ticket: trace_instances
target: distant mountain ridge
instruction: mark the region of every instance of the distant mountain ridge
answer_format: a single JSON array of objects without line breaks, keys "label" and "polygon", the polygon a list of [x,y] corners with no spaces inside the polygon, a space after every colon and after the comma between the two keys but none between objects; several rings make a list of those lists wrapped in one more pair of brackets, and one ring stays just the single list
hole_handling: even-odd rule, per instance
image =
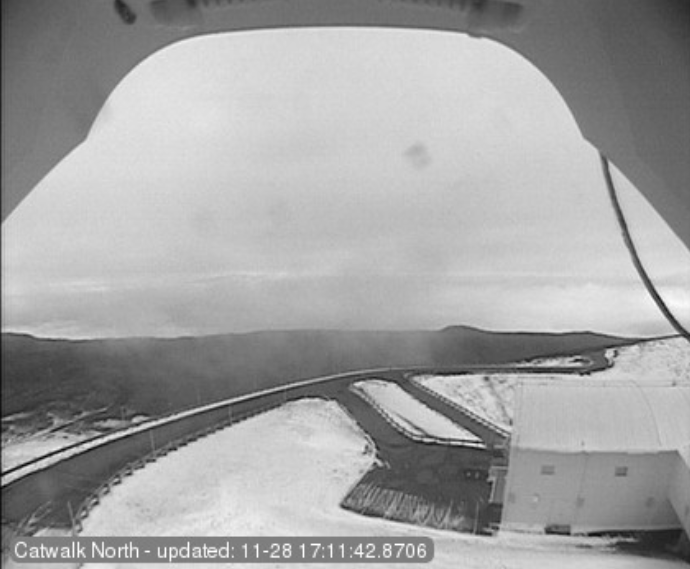
[{"label": "distant mountain ridge", "polygon": [[108,406],[115,415],[123,406],[133,412],[155,415],[312,377],[360,369],[401,366],[448,366],[466,364],[500,364],[538,357],[575,354],[633,343],[639,340],[584,332],[562,333],[490,332],[466,326],[451,326],[439,331],[351,331],[317,330],[271,331],[168,339],[138,338],[79,340],[44,339],[22,334],[2,333],[2,416],[23,411],[65,405],[74,409],[87,410]]}]

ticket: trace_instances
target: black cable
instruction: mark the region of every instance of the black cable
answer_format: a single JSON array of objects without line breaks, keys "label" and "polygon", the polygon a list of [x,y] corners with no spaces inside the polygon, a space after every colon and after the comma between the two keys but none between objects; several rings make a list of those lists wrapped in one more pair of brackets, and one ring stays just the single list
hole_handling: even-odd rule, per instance
[{"label": "black cable", "polygon": [[629,252],[635,267],[645,287],[659,309],[674,329],[690,343],[690,334],[674,316],[661,297],[643,266],[631,237],[628,227],[617,196],[610,170],[609,163],[606,157],[600,152],[602,167],[609,195],[619,224],[621,229],[625,244]]}]

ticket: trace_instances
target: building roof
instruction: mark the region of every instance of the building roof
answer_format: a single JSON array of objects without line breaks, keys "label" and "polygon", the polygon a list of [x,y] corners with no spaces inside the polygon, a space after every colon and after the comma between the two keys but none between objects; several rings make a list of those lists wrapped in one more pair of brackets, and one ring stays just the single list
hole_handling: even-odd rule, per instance
[{"label": "building roof", "polygon": [[690,381],[679,384],[657,384],[628,381],[612,381],[583,379],[523,382],[518,390],[516,399],[515,426],[511,444],[516,448],[562,452],[655,452],[680,449],[690,444]]}]

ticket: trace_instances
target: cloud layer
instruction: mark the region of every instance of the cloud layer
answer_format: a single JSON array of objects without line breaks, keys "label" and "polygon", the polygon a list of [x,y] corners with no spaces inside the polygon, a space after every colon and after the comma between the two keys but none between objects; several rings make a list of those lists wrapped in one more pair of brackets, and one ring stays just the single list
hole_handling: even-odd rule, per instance
[{"label": "cloud layer", "polygon": [[[583,141],[566,106],[549,82],[517,55],[497,45],[452,34],[411,31],[339,29],[260,32],[197,39],[171,47],[143,63],[114,91],[85,144],[60,164],[3,226],[3,328],[69,336],[208,333],[273,328],[435,328],[462,322],[497,329],[592,329],[622,333],[662,333],[669,330],[645,297],[624,250],[604,191],[596,151]],[[652,271],[679,317],[690,320],[690,255],[623,178],[617,176],[634,231]]]}]

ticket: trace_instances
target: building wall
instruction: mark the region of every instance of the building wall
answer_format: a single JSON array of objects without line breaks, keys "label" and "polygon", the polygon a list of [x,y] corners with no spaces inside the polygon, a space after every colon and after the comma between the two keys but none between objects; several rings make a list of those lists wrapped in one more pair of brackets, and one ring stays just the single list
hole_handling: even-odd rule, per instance
[{"label": "building wall", "polygon": [[685,453],[676,454],[676,466],[672,475],[669,491],[669,499],[688,537],[690,537],[690,448],[688,448]]},{"label": "building wall", "polygon": [[610,453],[562,453],[527,450],[512,448],[502,520],[502,527],[510,529],[542,530],[551,525],[570,526],[572,533],[581,533],[614,530],[645,530],[678,528],[680,524],[677,516],[668,499],[669,487],[675,474],[678,454],[673,452],[642,454]]}]

